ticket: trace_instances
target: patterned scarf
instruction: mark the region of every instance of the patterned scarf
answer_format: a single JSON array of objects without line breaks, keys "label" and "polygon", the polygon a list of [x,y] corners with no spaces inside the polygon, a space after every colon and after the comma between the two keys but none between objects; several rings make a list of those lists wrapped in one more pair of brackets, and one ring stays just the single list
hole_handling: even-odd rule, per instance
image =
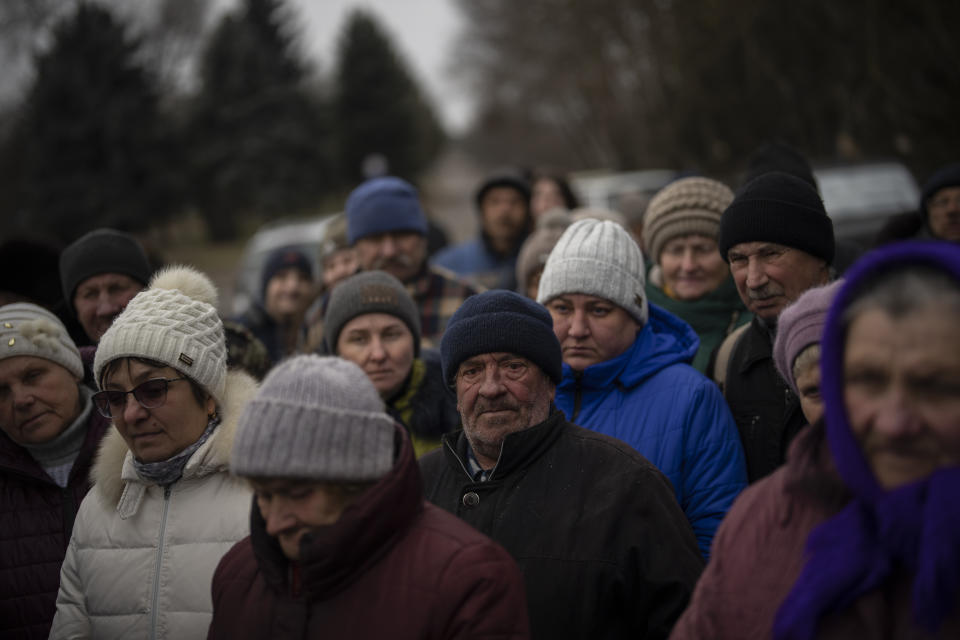
[{"label": "patterned scarf", "polygon": [[161,461],[146,463],[139,461],[134,457],[133,463],[138,476],[145,481],[162,486],[173,484],[181,478],[185,467],[190,458],[207,440],[220,423],[219,415],[216,415],[209,420],[206,428],[197,441],[170,458]]}]

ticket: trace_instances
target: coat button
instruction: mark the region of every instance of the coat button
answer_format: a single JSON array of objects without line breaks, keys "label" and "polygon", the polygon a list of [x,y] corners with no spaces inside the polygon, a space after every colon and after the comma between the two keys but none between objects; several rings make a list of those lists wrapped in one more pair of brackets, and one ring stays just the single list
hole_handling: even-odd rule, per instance
[{"label": "coat button", "polygon": [[467,507],[474,507],[478,505],[480,501],[479,495],[474,492],[469,492],[463,495],[462,501],[463,505]]}]

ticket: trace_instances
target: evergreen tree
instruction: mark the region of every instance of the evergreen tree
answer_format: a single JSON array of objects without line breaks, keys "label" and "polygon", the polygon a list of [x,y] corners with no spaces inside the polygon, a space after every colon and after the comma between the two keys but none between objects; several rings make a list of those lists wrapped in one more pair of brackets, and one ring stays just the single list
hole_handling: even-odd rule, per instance
[{"label": "evergreen tree", "polygon": [[385,33],[372,15],[362,10],[356,10],[349,16],[340,38],[336,78],[335,110],[337,121],[340,168],[348,185],[357,183],[362,177],[363,160],[372,154],[382,154],[388,160],[390,173],[414,180],[436,155],[443,141],[443,133],[434,112]]},{"label": "evergreen tree", "polygon": [[36,79],[22,108],[22,118],[7,144],[21,155],[21,192],[17,202],[17,219],[67,241],[100,225],[138,231],[169,217],[181,203],[181,181],[174,169],[174,147],[157,105],[157,96],[147,72],[136,63],[138,43],[125,35],[123,26],[103,7],[81,3],[73,14],[53,30],[53,46],[36,60]]},{"label": "evergreen tree", "polygon": [[330,139],[327,109],[320,99],[305,88],[306,69],[297,59],[281,18],[282,0],[245,0],[241,13],[226,16],[213,35],[201,61],[201,90],[193,105],[188,127],[194,195],[214,239],[235,237],[243,220],[291,213],[316,207],[331,185]]}]

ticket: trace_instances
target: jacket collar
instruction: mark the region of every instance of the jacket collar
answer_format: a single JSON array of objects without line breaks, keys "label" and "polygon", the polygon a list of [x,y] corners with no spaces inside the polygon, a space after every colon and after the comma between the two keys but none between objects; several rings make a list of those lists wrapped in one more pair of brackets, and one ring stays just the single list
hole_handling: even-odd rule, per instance
[{"label": "jacket collar", "polygon": [[[525,430],[508,434],[504,439],[497,464],[491,476],[491,480],[501,479],[519,469],[525,468],[531,464],[553,445],[560,433],[564,416],[555,406],[551,406],[551,412],[546,420]],[[456,471],[460,471],[472,480],[467,460],[467,449],[469,445],[465,433],[461,430],[456,432],[445,434],[442,439],[444,452],[449,465]]]},{"label": "jacket collar", "polygon": [[[400,426],[396,425],[397,458],[392,470],[346,509],[335,524],[315,530],[302,538],[299,566],[302,591],[311,599],[323,599],[342,589],[361,575],[388,552],[423,508],[422,480],[411,442]],[[288,593],[289,563],[275,539],[266,533],[264,521],[254,501],[251,511],[251,540],[257,562],[267,581],[280,593]]]},{"label": "jacket collar", "polygon": [[[247,401],[256,394],[257,384],[247,373],[236,370],[228,371],[222,405],[220,410],[223,417],[221,423],[210,437],[191,457],[184,469],[183,478],[201,477],[213,473],[227,470],[238,420]],[[91,476],[96,491],[112,505],[119,502],[127,486],[140,485],[143,490],[146,486],[133,469],[132,455],[122,437],[116,429],[110,429],[100,446]]]},{"label": "jacket collar", "polygon": [[742,335],[741,343],[737,350],[740,355],[739,373],[744,373],[759,362],[772,358],[772,337],[769,330],[763,325],[761,320],[755,316],[751,322],[749,329]]}]

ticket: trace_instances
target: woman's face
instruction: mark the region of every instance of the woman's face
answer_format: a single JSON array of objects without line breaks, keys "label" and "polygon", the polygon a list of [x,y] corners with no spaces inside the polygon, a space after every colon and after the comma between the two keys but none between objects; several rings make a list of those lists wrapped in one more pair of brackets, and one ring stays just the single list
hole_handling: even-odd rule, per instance
[{"label": "woman's face", "polygon": [[690,234],[673,238],[664,244],[659,257],[659,261],[665,285],[678,300],[696,300],[717,289],[730,276],[730,270],[720,254],[716,240],[699,234]]},{"label": "woman's face", "polygon": [[[209,418],[215,412],[215,401],[211,396],[203,403],[198,402],[187,379],[168,383],[165,400],[162,405],[151,409],[144,408],[131,394],[127,394],[122,409],[113,409],[113,423],[136,458],[142,462],[156,462],[170,458],[198,440],[207,426]],[[168,366],[154,367],[127,357],[121,362],[104,378],[103,390],[129,391],[146,381],[157,378],[174,379],[183,377],[181,373]]]},{"label": "woman's face", "polygon": [[547,211],[554,208],[566,208],[566,204],[564,200],[562,192],[558,184],[550,178],[539,178],[533,186],[531,197],[531,213],[535,219]]},{"label": "woman's face", "polygon": [[889,489],[927,477],[938,468],[960,464],[960,313],[938,305],[931,305],[896,318],[879,309],[868,309],[857,316],[850,325],[844,352],[844,398],[853,432],[858,439],[880,485]]},{"label": "woman's face", "polygon": [[414,357],[414,338],[406,324],[395,316],[383,313],[370,313],[355,317],[345,324],[337,339],[336,351],[338,355],[359,365],[373,383],[381,397],[385,399],[390,398],[403,384],[412,368]]}]

